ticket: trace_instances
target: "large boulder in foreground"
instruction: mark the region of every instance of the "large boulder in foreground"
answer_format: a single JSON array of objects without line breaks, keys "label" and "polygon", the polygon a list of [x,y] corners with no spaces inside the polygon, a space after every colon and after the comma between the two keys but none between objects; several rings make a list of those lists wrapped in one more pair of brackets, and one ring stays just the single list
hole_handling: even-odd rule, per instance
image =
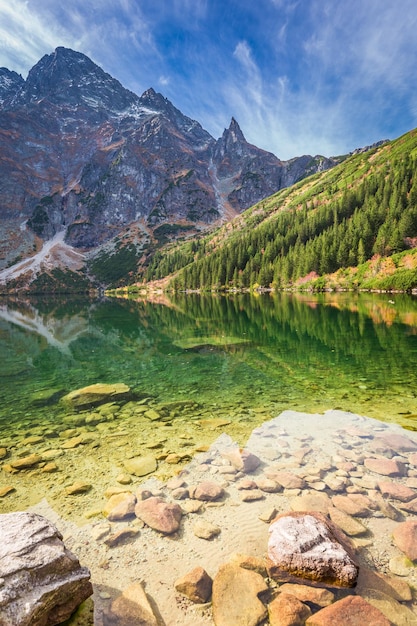
[{"label": "large boulder in foreground", "polygon": [[359,567],[354,558],[352,549],[347,538],[340,529],[319,512],[290,512],[278,516],[271,525],[269,530],[270,534],[268,545],[269,573],[272,578],[282,581],[305,582],[315,585],[323,584],[327,586],[346,587],[354,587],[359,573]]},{"label": "large boulder in foreground", "polygon": [[89,569],[81,567],[76,556],[66,549],[59,532],[49,520],[37,514],[25,512],[16,512],[0,515],[0,578],[2,582],[0,588],[0,626],[54,626],[68,619],[81,603],[93,593]]},{"label": "large boulder in foreground", "polygon": [[129,399],[132,395],[130,388],[124,383],[105,384],[101,383],[98,383],[82,388],[73,391],[61,398],[61,402],[69,408],[77,410],[87,409],[88,407],[97,406],[104,403],[122,401]]}]

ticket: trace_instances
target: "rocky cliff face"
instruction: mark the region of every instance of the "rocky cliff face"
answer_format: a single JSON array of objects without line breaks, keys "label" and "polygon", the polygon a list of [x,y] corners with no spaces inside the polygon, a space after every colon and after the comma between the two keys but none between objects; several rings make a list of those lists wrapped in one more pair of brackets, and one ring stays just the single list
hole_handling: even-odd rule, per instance
[{"label": "rocky cliff face", "polygon": [[[4,68],[0,72],[0,271],[38,252],[44,243],[63,231],[66,245],[91,254],[132,229],[136,231],[136,240],[152,239],[154,230],[162,225],[176,225],[177,229],[191,228],[200,230],[217,221],[228,219],[261,199],[317,170],[331,167],[337,161],[321,158],[304,157],[287,162],[248,143],[235,120],[217,141],[195,121],[185,116],[160,94],[150,89],[140,97],[129,91],[84,55],[65,48],[57,48],[52,54],[44,56],[30,71],[25,82],[21,76]],[[7,273],[0,280],[7,281]]]}]

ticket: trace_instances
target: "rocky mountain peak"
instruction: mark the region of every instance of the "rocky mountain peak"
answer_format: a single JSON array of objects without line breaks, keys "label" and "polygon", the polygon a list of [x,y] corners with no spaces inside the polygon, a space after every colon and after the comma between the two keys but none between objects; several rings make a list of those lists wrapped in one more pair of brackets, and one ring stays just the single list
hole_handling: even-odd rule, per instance
[{"label": "rocky mountain peak", "polygon": [[37,103],[45,98],[56,104],[78,105],[82,103],[94,108],[104,108],[112,111],[125,109],[138,99],[136,95],[123,87],[120,82],[113,78],[103,70],[84,54],[59,46],[53,53],[46,55],[31,69],[19,99],[21,104]]},{"label": "rocky mountain peak", "polygon": [[229,127],[225,129],[221,137],[217,142],[215,153],[215,160],[219,162],[233,154],[240,157],[247,156],[252,152],[254,147],[247,142],[241,129],[238,123],[234,117],[232,117]]},{"label": "rocky mountain peak", "polygon": [[157,92],[151,87],[142,94],[139,99],[141,106],[147,107],[160,113],[168,113],[173,107],[172,103],[160,93]]},{"label": "rocky mountain peak", "polygon": [[161,94],[157,92],[152,88],[148,88],[139,99],[139,104],[146,109],[153,111],[169,121],[170,124],[174,124],[178,130],[190,139],[193,143],[196,150],[199,151],[208,147],[208,145],[214,144],[214,140],[208,132],[204,130],[198,122],[186,116],[178,109],[166,98]]},{"label": "rocky mountain peak", "polygon": [[230,136],[230,137],[234,143],[239,142],[245,142],[246,144],[246,140],[237,121],[236,121],[234,117],[232,117],[228,130],[224,130],[223,136],[226,134]]},{"label": "rocky mountain peak", "polygon": [[22,76],[13,71],[8,70],[7,68],[1,67],[0,70],[0,106],[1,106],[14,96],[24,84],[25,82]]}]

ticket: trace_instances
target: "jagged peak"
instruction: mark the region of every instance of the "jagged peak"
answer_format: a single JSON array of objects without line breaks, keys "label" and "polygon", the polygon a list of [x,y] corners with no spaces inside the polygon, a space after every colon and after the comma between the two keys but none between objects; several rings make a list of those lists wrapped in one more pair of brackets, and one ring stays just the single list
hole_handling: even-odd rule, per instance
[{"label": "jagged peak", "polygon": [[228,141],[232,140],[233,143],[242,142],[246,143],[246,140],[242,131],[238,123],[233,116],[230,123],[229,128],[224,131],[223,135],[223,139]]},{"label": "jagged peak", "polygon": [[5,67],[0,67],[0,76],[2,76],[13,77],[14,79],[23,81],[24,80],[22,76],[16,72]]},{"label": "jagged peak", "polygon": [[145,107],[152,109],[176,124],[178,128],[188,133],[195,132],[202,137],[203,144],[209,141],[213,141],[213,139],[208,132],[204,130],[198,122],[189,118],[173,105],[171,101],[158,92],[157,92],[151,87],[143,93],[139,100],[140,104]]},{"label": "jagged peak", "polygon": [[172,103],[160,93],[155,91],[151,86],[140,96],[140,100],[143,105],[147,106],[151,105],[162,112],[167,110],[167,108],[172,109],[173,107]]},{"label": "jagged peak", "polygon": [[87,66],[89,69],[98,68],[94,62],[88,57],[82,53],[60,46],[55,49],[52,53],[44,55],[35,65],[30,71],[28,77],[29,82],[35,76],[40,73],[51,75],[57,71],[61,70],[65,67],[69,67],[71,62],[75,62],[79,65]]},{"label": "jagged peak", "polygon": [[153,87],[149,87],[142,95],[141,98],[154,98],[157,94]]},{"label": "jagged peak", "polygon": [[136,95],[123,87],[119,81],[107,73],[87,56],[80,52],[61,46],[55,49],[51,54],[44,55],[40,60],[29,72],[20,102],[36,102],[46,98],[62,103],[71,102],[75,104],[83,102],[96,108],[100,107],[119,111],[125,109],[138,99]]},{"label": "jagged peak", "polygon": [[25,83],[23,77],[19,74],[4,67],[0,67],[0,105],[5,106],[15,95],[22,87]]},{"label": "jagged peak", "polygon": [[238,123],[236,119],[232,116],[231,121],[229,126],[229,130],[234,130],[240,132],[242,132]]}]

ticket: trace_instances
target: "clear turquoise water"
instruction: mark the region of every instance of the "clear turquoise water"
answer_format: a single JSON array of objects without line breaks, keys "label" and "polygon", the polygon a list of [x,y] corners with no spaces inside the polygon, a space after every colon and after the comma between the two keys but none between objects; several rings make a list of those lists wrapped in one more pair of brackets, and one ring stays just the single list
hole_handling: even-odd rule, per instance
[{"label": "clear turquoise water", "polygon": [[248,434],[263,410],[273,416],[288,408],[316,412],[337,408],[400,424],[417,431],[417,299],[406,295],[346,294],[252,296],[244,294],[230,297],[190,295],[174,298],[169,305],[123,299],[107,299],[99,301],[36,299],[21,302],[1,301],[0,309],[0,435],[21,430],[30,432],[32,426],[52,424],[61,419],[63,410],[57,399],[64,393],[97,382],[124,382],[135,390],[140,397],[152,397],[157,403],[191,399],[214,417],[247,422]]}]

